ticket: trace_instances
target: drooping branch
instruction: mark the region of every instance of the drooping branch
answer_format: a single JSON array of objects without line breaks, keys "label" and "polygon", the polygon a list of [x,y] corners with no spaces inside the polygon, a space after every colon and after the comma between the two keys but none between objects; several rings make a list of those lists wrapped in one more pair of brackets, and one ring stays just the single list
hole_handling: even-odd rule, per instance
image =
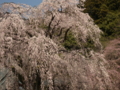
[{"label": "drooping branch", "polygon": [[58,36],[61,36],[64,28],[61,28],[59,33]]},{"label": "drooping branch", "polygon": [[55,34],[54,33],[56,26],[58,26],[60,21],[59,19],[57,23],[55,24],[57,25],[53,25],[55,26],[53,27],[50,34],[50,38],[53,38],[51,37]]},{"label": "drooping branch", "polygon": [[51,13],[52,15],[51,19],[48,26],[46,33],[46,38],[49,34],[50,36],[51,25],[54,19],[55,19],[55,15],[52,14],[54,13]]},{"label": "drooping branch", "polygon": [[69,27],[66,31],[64,37],[64,42],[65,40],[66,42],[68,33],[72,27]]}]

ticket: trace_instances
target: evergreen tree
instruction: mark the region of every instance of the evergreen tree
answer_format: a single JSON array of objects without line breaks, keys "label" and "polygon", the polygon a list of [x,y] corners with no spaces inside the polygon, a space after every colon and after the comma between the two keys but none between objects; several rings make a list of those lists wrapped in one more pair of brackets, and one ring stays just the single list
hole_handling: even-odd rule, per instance
[{"label": "evergreen tree", "polygon": [[90,16],[94,19],[96,24],[98,24],[99,27],[105,32],[105,36],[113,36],[113,37],[117,35],[118,37],[120,33],[120,22],[119,24],[120,20],[120,12],[119,14],[120,8],[120,0],[86,0],[85,4],[85,8],[86,8],[84,11],[84,12],[89,13]]}]

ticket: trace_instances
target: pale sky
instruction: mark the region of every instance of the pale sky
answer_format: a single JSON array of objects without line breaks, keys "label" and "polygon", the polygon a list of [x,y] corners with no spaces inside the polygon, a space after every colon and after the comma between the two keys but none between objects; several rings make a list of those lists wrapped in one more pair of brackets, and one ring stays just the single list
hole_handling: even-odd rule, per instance
[{"label": "pale sky", "polygon": [[29,5],[34,6],[40,5],[39,4],[43,1],[41,0],[0,0],[0,4],[7,2],[22,3]]}]

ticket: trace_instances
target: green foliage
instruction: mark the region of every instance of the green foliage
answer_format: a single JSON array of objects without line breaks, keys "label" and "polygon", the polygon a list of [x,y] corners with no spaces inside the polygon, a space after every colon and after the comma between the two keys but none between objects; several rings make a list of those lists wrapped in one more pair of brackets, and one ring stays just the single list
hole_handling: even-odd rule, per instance
[{"label": "green foliage", "polygon": [[105,36],[112,37],[116,37],[117,35],[117,38],[120,34],[120,11],[119,13],[120,9],[120,0],[86,0],[85,4],[85,8],[86,8],[84,12],[89,13],[90,16],[94,19],[96,24],[98,24],[99,28],[100,26],[100,29],[104,30],[102,31],[105,32]]},{"label": "green foliage", "polygon": [[109,12],[106,16],[101,24],[99,24],[100,28],[104,31],[107,36],[115,35],[113,36],[117,35],[118,32],[120,32],[119,21],[120,20],[119,17],[120,19],[119,14],[117,14]]},{"label": "green foliage", "polygon": [[93,48],[91,49],[95,48],[94,43],[89,37],[84,45],[85,48]]},{"label": "green foliage", "polygon": [[103,2],[101,1],[103,0],[86,0],[85,5],[85,9],[86,7],[85,12],[86,12],[90,14],[90,16],[96,20],[99,19],[100,15],[99,17],[100,13],[99,15],[100,11],[100,9]]},{"label": "green foliage", "polygon": [[[111,40],[115,40],[113,39],[118,37],[113,36],[109,36],[109,37],[104,34],[102,34],[100,40],[101,43],[103,47],[103,49],[108,45]],[[120,35],[120,34],[119,33],[119,35]]]},{"label": "green foliage", "polygon": [[103,47],[103,49],[108,45],[110,40],[111,40],[111,39],[107,37],[106,38],[103,34],[100,39],[100,41]]},{"label": "green foliage", "polygon": [[44,24],[42,24],[38,27],[44,29],[48,29],[48,26]]},{"label": "green foliage", "polygon": [[85,43],[83,43],[83,47],[87,49],[88,51],[87,50],[88,54],[90,49],[91,51],[91,49],[95,51],[99,51],[100,49],[100,47],[95,46],[94,41],[88,37]]},{"label": "green foliage", "polygon": [[72,33],[73,32],[68,32],[67,37],[67,39],[63,42],[63,46],[67,49],[69,50],[74,49],[79,49],[80,47],[76,40],[76,39]]}]

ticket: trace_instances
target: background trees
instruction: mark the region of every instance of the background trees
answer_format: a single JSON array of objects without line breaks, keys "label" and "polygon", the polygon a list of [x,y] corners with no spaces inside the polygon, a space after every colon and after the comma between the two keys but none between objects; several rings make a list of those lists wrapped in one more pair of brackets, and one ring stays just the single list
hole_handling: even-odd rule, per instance
[{"label": "background trees", "polygon": [[115,37],[116,35],[119,36],[120,32],[120,22],[119,24],[120,20],[120,11],[119,13],[120,9],[120,0],[86,0],[85,4],[85,8],[86,8],[84,12],[90,13],[88,14],[94,19],[96,24],[98,24],[101,29],[105,32],[105,36]]}]

